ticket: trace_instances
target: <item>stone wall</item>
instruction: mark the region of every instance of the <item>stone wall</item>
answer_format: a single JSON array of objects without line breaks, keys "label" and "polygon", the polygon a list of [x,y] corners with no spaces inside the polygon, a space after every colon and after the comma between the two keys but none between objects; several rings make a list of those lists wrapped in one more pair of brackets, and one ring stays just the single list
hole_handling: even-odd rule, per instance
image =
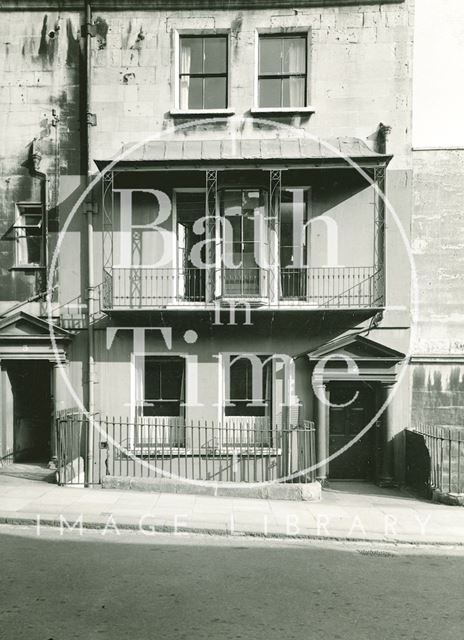
[{"label": "stone wall", "polygon": [[464,207],[464,150],[429,150],[414,152],[414,207],[412,223],[413,251],[417,274],[417,321],[415,325],[413,384],[413,419],[415,423],[424,422],[438,424],[464,425]]},{"label": "stone wall", "polygon": [[23,300],[37,292],[35,274],[26,272],[11,272],[10,268],[14,265],[14,242],[4,238],[16,217],[15,202],[40,202],[42,198],[42,180],[31,176],[31,146],[33,139],[41,158],[39,170],[48,175],[47,187],[50,217],[57,218],[60,175],[80,175],[79,141],[80,119],[79,92],[79,16],[75,13],[0,12],[0,268],[1,311],[19,300]]}]

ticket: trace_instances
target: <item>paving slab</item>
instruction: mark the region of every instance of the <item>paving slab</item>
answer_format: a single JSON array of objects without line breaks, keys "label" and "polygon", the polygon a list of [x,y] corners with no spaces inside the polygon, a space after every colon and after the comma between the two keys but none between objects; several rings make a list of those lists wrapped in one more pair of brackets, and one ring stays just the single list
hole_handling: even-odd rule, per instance
[{"label": "paving slab", "polygon": [[0,475],[0,522],[35,525],[39,516],[41,524],[60,527],[60,518],[65,518],[71,527],[80,516],[84,527],[101,529],[109,534],[116,527],[138,529],[143,526],[150,535],[150,525],[161,531],[179,532],[182,528],[193,533],[204,532],[227,535],[277,536],[287,538],[307,537],[312,539],[361,540],[423,544],[464,545],[464,508],[457,506],[450,506],[428,502],[398,490],[384,490],[364,484],[341,484],[335,489],[323,490],[321,502],[277,500],[166,493],[156,493],[94,488],[65,488],[35,480],[8,477],[7,483],[3,484],[4,476]]}]

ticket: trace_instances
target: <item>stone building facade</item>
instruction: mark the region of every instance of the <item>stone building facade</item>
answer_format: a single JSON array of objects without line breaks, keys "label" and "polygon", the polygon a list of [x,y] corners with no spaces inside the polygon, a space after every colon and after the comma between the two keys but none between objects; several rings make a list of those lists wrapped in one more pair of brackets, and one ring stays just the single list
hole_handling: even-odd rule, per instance
[{"label": "stone building facade", "polygon": [[[411,283],[415,258],[421,253],[422,231],[413,196],[413,160],[411,142],[411,87],[414,5],[412,0],[229,2],[137,2],[64,0],[59,2],[3,2],[0,8],[2,41],[0,86],[2,142],[0,230],[0,280],[1,442],[3,455],[19,459],[50,458],[57,454],[52,418],[57,411],[89,411],[91,415],[121,416],[135,426],[126,437],[126,447],[136,448],[142,422],[155,432],[159,425],[204,421],[217,426],[222,443],[226,424],[237,444],[236,423],[251,431],[315,422],[318,479],[359,478],[385,483],[404,481],[404,432],[418,403],[420,368],[409,366],[416,292]],[[260,364],[261,403],[249,402],[254,372],[250,357]],[[207,268],[197,266],[192,251],[199,242],[197,257]],[[421,295],[427,266],[420,264]]]}]

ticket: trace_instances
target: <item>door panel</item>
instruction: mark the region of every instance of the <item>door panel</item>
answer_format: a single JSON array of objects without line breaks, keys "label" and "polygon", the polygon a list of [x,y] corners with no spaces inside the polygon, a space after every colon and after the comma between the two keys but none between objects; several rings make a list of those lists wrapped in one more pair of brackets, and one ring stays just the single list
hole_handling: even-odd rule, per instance
[{"label": "door panel", "polygon": [[329,463],[329,477],[333,479],[372,479],[374,474],[374,457],[373,436],[374,432],[372,428],[358,440],[352,444],[353,439],[363,430],[374,414],[375,404],[375,391],[366,385],[362,386],[350,385],[346,386],[334,385],[330,390],[330,403],[347,406],[330,407],[329,436],[329,455],[334,454],[346,445],[350,445],[348,449]]}]

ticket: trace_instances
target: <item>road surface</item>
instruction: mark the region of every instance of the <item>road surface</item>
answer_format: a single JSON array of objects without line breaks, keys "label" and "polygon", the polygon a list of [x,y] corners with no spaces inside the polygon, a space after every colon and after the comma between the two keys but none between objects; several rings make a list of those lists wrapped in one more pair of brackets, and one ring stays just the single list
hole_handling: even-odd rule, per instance
[{"label": "road surface", "polygon": [[39,537],[34,528],[1,526],[0,638],[7,640],[104,640],[201,640],[237,639],[248,640],[387,640],[438,640],[463,638],[464,624],[464,551],[363,546],[332,543],[263,541],[246,538],[231,540],[201,536],[180,536],[157,534],[151,537],[136,532],[113,533],[65,531],[64,536],[56,529],[42,529]]}]

